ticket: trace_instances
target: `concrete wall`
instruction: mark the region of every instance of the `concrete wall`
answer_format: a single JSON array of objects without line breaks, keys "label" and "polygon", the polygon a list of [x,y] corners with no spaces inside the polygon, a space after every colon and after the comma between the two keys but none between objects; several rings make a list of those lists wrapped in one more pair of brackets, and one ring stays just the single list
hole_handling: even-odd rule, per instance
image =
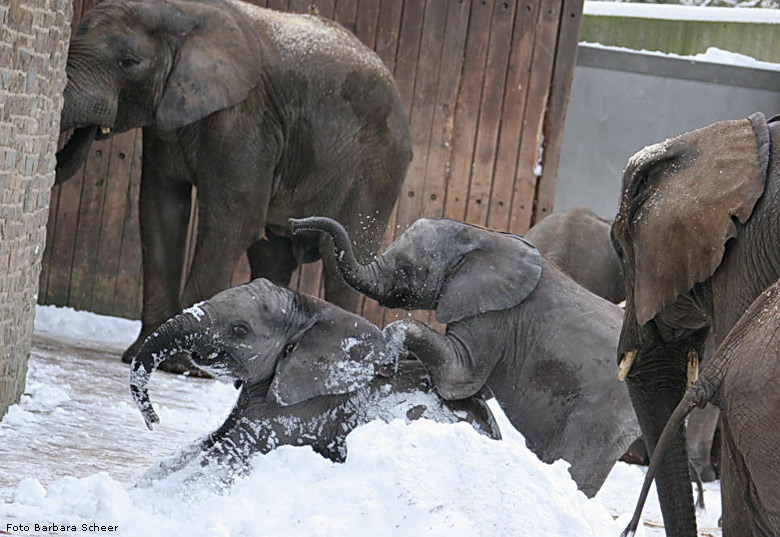
[{"label": "concrete wall", "polygon": [[24,388],[31,338],[41,258],[45,239],[50,190],[54,180],[55,154],[65,78],[66,49],[70,33],[71,0],[4,0],[0,5],[0,416],[19,398]]},{"label": "concrete wall", "polygon": [[614,218],[618,207],[622,172],[629,157],[647,145],[720,120],[744,118],[756,111],[762,111],[768,118],[780,112],[780,72],[686,60],[634,52],[580,45],[566,121],[554,208],[556,212],[577,205],[586,205],[603,217]]}]

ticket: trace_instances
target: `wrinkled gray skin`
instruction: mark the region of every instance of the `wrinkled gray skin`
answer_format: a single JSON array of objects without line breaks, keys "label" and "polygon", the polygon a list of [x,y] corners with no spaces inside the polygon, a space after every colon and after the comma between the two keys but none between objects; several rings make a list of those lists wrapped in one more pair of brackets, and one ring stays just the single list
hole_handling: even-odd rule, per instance
[{"label": "wrinkled gray skin", "polygon": [[[143,126],[143,157],[139,209],[143,262],[143,304],[141,333],[122,358],[128,363],[155,328],[185,307],[227,288],[236,263],[244,251],[248,254],[252,278],[262,277],[286,286],[294,270],[302,263],[323,259],[326,299],[354,312],[359,297],[344,285],[335,270],[331,247],[314,234],[292,238],[286,222],[289,217],[323,213],[342,219],[350,230],[361,235],[360,256],[368,257],[378,247],[411,157],[411,141],[405,112],[391,75],[376,55],[338,24],[316,16],[279,13],[235,0],[103,0],[81,20],[70,41],[61,130],[76,129],[69,144],[58,154],[57,181],[62,183],[80,167],[93,139]],[[193,263],[185,282],[181,282],[192,188],[197,187],[198,228]]]},{"label": "wrinkled gray skin", "polygon": [[[524,237],[536,247],[545,258],[554,263],[578,283],[595,294],[614,303],[625,301],[625,290],[621,262],[613,247],[610,233],[612,221],[601,218],[588,208],[578,206],[567,210],[551,214],[529,229]],[[710,406],[704,409],[695,409],[689,417],[686,433],[686,442],[691,463],[702,481],[708,482],[717,479],[710,455],[718,418],[718,409]],[[646,460],[647,454],[641,438],[628,450]],[[714,351],[714,345],[710,338],[704,356],[710,356]]]},{"label": "wrinkled gray skin", "polygon": [[345,437],[354,428],[373,419],[415,418],[424,417],[444,422],[469,421],[479,432],[500,439],[499,429],[481,396],[455,402],[442,401],[433,391],[424,368],[417,362],[397,361],[401,343],[388,340],[371,322],[324,301],[298,294],[260,278],[248,284],[228,289],[166,321],[144,344],[132,363],[130,390],[149,428],[159,421],[147,395],[150,373],[167,357],[187,350],[196,365],[217,377],[229,378],[241,386],[241,394],[226,421],[215,431],[149,471],[148,479],[156,479],[189,466],[188,471],[197,474],[202,465],[220,466],[229,478],[246,470],[248,461],[255,453],[265,453],[280,445],[311,446],[317,453],[339,462],[346,456]]},{"label": "wrinkled gray skin", "polygon": [[521,237],[490,231],[450,220],[418,220],[375,261],[363,266],[353,258],[350,239],[342,226],[331,219],[315,217],[292,221],[293,229],[318,229],[333,235],[342,276],[351,286],[387,307],[435,310],[438,321],[448,324],[444,337],[422,322],[403,319],[384,328],[388,337],[403,337],[405,350],[422,361],[430,372],[437,392],[447,401],[468,397],[488,386],[515,427],[525,436],[528,446],[546,463],[562,458],[571,463],[570,472],[580,489],[591,498],[600,488],[615,462],[640,432],[626,389],[617,379],[611,353],[616,349],[623,310],[579,286]]},{"label": "wrinkled gray skin", "polygon": [[780,536],[780,491],[777,486],[780,480],[780,392],[777,388],[780,378],[780,280],[762,292],[729,333],[715,354],[702,368],[698,379],[686,393],[675,409],[659,437],[633,518],[623,535],[632,535],[636,530],[645,500],[672,438],[693,408],[713,403],[721,409],[723,417],[723,458],[731,461],[721,478],[721,489],[723,517],[723,536]]},{"label": "wrinkled gray skin", "polygon": [[611,221],[603,219],[586,207],[578,206],[567,210],[550,214],[528,230],[524,237],[536,247],[543,256],[554,263],[581,285],[593,293],[613,303],[619,303],[625,300],[625,292],[620,261],[613,247],[610,235]]},{"label": "wrinkled gray skin", "polygon": [[[740,222],[728,213],[722,217],[733,224],[736,235],[726,243],[723,257],[710,276],[688,289],[645,324],[638,323],[632,297],[628,297],[625,318],[618,348],[618,360],[634,349],[636,357],[626,382],[651,455],[663,429],[686,390],[686,357],[692,350],[703,356],[707,337],[712,337],[718,346],[757,296],[780,277],[780,225],[778,208],[780,202],[780,125],[776,121],[768,124],[769,137],[761,141],[768,145],[769,157],[764,189],[746,222]],[[657,472],[656,485],[667,534],[676,537],[694,537],[698,534],[683,428],[677,428]],[[612,228],[616,246],[623,260],[627,286],[632,286],[637,260],[632,257],[633,239],[625,230],[634,222],[632,214],[627,214],[622,226]],[[669,166],[670,155],[660,154],[657,159],[648,163],[645,173],[638,174],[631,187],[637,191],[636,199],[629,198],[628,209],[640,211],[642,207],[642,194],[653,189],[653,176]],[[738,529],[741,514],[751,510],[748,496],[724,499],[723,519],[724,535],[733,536],[751,535],[747,529]],[[742,464],[721,453],[721,481]],[[719,156],[712,159],[712,176],[726,174],[738,180]],[[674,249],[681,257],[692,252],[701,252],[701,245],[685,244]],[[721,417],[720,427],[724,436],[730,425]],[[684,151],[694,151],[683,141],[677,145]],[[720,449],[725,450],[727,441],[722,441]],[[738,519],[736,525],[730,522],[731,517]]]}]

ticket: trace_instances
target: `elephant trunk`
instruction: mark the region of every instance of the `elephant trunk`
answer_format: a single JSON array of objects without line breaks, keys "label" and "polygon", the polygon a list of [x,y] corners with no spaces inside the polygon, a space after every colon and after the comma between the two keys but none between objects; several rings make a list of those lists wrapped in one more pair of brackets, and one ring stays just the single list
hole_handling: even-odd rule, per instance
[{"label": "elephant trunk", "polygon": [[388,292],[388,283],[387,270],[381,257],[366,265],[359,263],[355,257],[349,235],[340,223],[330,218],[324,217],[309,217],[301,219],[290,219],[291,227],[294,233],[304,230],[322,231],[329,234],[334,242],[336,263],[341,276],[348,285],[357,291],[371,298],[381,302]]},{"label": "elephant trunk", "polygon": [[159,422],[159,418],[155,412],[150,401],[148,391],[148,384],[151,374],[163,361],[177,353],[192,350],[203,337],[192,316],[187,313],[182,313],[168,320],[146,339],[131,364],[130,387],[131,394],[146,423],[147,427],[151,430],[153,425]]},{"label": "elephant trunk", "polygon": [[84,163],[97,133],[98,125],[90,125],[75,130],[66,144],[56,155],[56,169],[55,184],[59,184],[64,182],[71,178]]}]

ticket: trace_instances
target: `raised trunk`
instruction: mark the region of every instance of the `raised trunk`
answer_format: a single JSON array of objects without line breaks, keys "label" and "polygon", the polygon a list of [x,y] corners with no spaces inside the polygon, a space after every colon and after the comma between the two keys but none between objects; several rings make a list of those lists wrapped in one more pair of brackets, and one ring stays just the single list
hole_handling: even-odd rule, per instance
[{"label": "raised trunk", "polygon": [[340,273],[345,282],[357,291],[380,302],[385,298],[390,280],[381,257],[366,265],[360,264],[355,257],[349,235],[340,223],[330,218],[324,217],[311,217],[302,219],[290,219],[291,227],[294,233],[304,230],[322,231],[329,234],[334,241],[336,262]]},{"label": "raised trunk", "polygon": [[72,177],[85,161],[96,135],[98,127],[97,125],[89,125],[75,130],[67,143],[56,155],[57,162],[56,171],[55,184],[59,184],[66,181]]},{"label": "raised trunk", "polygon": [[159,418],[155,412],[150,401],[148,391],[148,384],[151,374],[164,360],[182,351],[191,351],[202,336],[194,326],[192,316],[188,314],[180,314],[164,323],[150,336],[146,339],[131,364],[130,387],[131,394],[146,423],[147,427],[151,430],[153,425],[159,422]]}]

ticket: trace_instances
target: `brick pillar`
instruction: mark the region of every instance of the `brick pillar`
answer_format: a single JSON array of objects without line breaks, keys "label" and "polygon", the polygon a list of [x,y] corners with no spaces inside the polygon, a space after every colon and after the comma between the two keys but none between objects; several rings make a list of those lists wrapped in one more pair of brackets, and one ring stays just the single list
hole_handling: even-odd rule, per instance
[{"label": "brick pillar", "polygon": [[18,400],[24,388],[30,347],[41,259],[44,247],[50,192],[54,179],[55,157],[65,77],[65,66],[72,10],[71,0],[4,0],[0,5],[0,418]]}]

